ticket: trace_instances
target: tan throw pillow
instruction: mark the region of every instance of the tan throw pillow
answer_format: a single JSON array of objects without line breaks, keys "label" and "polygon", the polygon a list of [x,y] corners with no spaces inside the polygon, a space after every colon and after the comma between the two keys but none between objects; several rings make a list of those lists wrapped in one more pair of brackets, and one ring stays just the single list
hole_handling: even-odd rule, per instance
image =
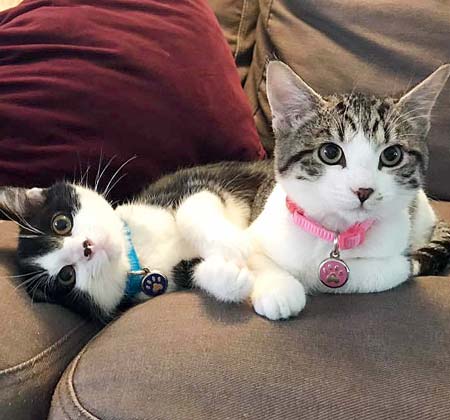
[{"label": "tan throw pillow", "polygon": [[[251,100],[259,133],[266,149],[272,151],[273,140],[270,124],[270,112],[266,97],[264,68],[267,58],[273,55],[287,63],[319,93],[328,94],[337,91],[341,92],[356,89],[377,94],[400,92],[424,78],[442,63],[450,61],[450,3],[443,1],[417,0],[406,2],[355,0],[343,2],[336,0],[260,0],[260,12],[256,35],[256,43],[253,61],[244,87]],[[433,197],[450,200],[450,165],[450,82],[442,93],[433,112],[432,127],[429,138],[431,156],[428,180],[429,191]]]}]

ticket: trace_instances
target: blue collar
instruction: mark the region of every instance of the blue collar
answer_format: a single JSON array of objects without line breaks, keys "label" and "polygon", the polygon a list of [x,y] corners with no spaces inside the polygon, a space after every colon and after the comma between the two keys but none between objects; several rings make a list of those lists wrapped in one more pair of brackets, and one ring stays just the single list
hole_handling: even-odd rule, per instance
[{"label": "blue collar", "polygon": [[130,270],[127,276],[127,281],[125,289],[125,295],[131,297],[135,296],[142,292],[148,296],[153,297],[162,294],[167,290],[168,284],[168,280],[166,276],[159,271],[154,270],[152,271],[145,267],[141,267],[138,256],[131,238],[131,232],[127,223],[123,221],[125,234],[128,244],[128,258],[130,265]]}]

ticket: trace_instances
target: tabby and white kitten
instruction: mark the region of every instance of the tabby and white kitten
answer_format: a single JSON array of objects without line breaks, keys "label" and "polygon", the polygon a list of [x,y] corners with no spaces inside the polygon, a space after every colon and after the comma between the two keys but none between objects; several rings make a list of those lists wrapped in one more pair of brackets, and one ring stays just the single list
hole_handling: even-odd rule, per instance
[{"label": "tabby and white kitten", "polygon": [[113,208],[99,193],[84,187],[64,182],[58,183],[47,189],[34,188],[28,189],[9,187],[0,188],[0,212],[20,226],[18,249],[18,265],[27,290],[34,299],[62,304],[84,314],[107,320],[114,316],[120,306],[149,298],[143,292],[127,297],[126,288],[128,273],[131,268],[128,252],[130,248],[125,229],[126,223],[141,266],[161,272],[168,278],[168,292],[183,286],[196,285],[222,301],[240,301],[248,296],[252,284],[244,264],[249,247],[242,229],[249,225],[251,207],[258,188],[271,174],[271,167],[265,162],[253,163],[224,163],[183,170],[162,178],[148,187],[142,194],[130,203]]},{"label": "tabby and white kitten", "polygon": [[[255,276],[251,299],[256,312],[273,320],[296,316],[305,306],[307,293],[355,293],[378,292],[393,288],[414,275],[437,273],[445,267],[449,259],[450,243],[450,231],[446,225],[438,222],[423,189],[425,173],[428,163],[428,151],[426,138],[430,125],[430,112],[450,73],[450,65],[442,66],[421,83],[400,98],[370,96],[357,93],[321,97],[287,66],[279,61],[273,61],[267,67],[267,93],[273,116],[273,127],[276,139],[275,156],[276,182],[268,197],[263,210],[249,229],[256,250],[247,263]],[[330,255],[332,244],[309,233],[296,225],[286,203],[287,197],[299,207],[309,219],[334,232],[343,232],[355,223],[373,219],[374,223],[367,233],[365,242],[355,248],[341,251],[341,257],[348,265],[350,273],[348,282],[342,288],[330,288],[319,281],[318,270],[322,261]]]}]

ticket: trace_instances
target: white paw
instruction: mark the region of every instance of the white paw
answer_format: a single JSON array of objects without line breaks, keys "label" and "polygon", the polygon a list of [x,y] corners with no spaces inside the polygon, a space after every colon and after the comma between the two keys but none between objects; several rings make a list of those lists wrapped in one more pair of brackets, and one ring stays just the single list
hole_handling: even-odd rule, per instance
[{"label": "white paw", "polygon": [[306,303],[306,295],[302,284],[293,277],[288,274],[282,275],[278,273],[273,273],[264,273],[255,278],[254,284],[254,289],[252,293],[252,302],[255,312],[271,320],[287,319],[298,315],[304,307]]},{"label": "white paw", "polygon": [[251,242],[246,233],[230,224],[227,228],[219,231],[211,232],[211,236],[207,240],[204,246],[204,255],[207,259],[211,256],[219,255],[228,260],[233,260],[243,264],[247,259],[251,251]]},{"label": "white paw", "polygon": [[247,267],[238,264],[233,261],[229,261],[220,256],[210,256],[203,261],[195,268],[194,277],[194,281],[195,285],[211,294],[220,301],[229,302],[240,302],[248,298],[253,286],[253,279],[251,274]]}]

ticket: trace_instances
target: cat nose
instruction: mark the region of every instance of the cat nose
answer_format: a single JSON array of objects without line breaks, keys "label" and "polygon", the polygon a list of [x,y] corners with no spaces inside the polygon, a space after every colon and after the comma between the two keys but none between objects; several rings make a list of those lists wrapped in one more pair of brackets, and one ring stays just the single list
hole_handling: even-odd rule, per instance
[{"label": "cat nose", "polygon": [[84,256],[88,258],[88,259],[92,256],[93,252],[92,248],[94,244],[93,243],[91,240],[87,239],[84,241],[83,241],[82,245],[84,249]]},{"label": "cat nose", "polygon": [[374,191],[374,189],[370,188],[359,188],[358,190],[354,191],[353,191],[358,197],[362,205],[373,193]]}]

